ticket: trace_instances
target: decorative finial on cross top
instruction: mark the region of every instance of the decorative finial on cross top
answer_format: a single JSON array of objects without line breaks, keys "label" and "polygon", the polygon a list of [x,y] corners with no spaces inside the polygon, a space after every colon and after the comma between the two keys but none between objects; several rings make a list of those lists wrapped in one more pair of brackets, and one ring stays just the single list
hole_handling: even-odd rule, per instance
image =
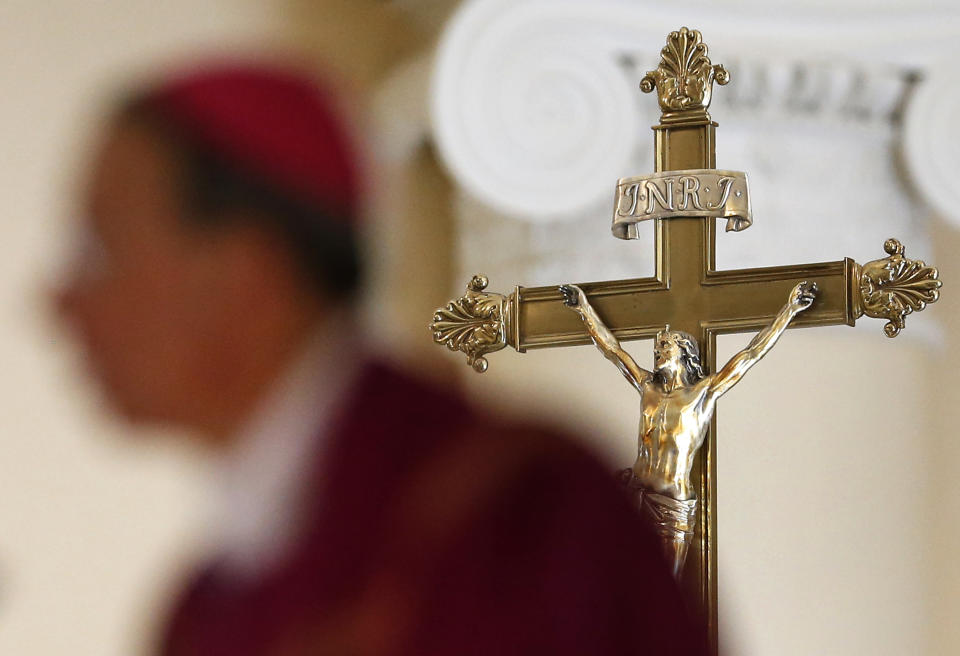
[{"label": "decorative finial on cross top", "polygon": [[640,84],[641,91],[649,93],[656,89],[664,121],[690,118],[697,114],[706,115],[711,102],[713,83],[725,85],[730,81],[730,75],[722,65],[711,63],[707,46],[703,42],[701,32],[683,26],[680,30],[671,32],[661,53],[660,66],[655,70],[647,72]]}]

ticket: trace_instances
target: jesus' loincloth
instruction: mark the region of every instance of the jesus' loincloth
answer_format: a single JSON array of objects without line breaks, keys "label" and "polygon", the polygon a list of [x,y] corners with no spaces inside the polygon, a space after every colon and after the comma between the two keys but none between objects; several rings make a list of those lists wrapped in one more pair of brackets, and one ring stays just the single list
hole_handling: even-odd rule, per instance
[{"label": "jesus' loincloth", "polygon": [[618,472],[618,478],[623,486],[627,489],[641,513],[662,540],[665,555],[674,565],[676,573],[684,561],[688,545],[693,540],[697,509],[697,499],[679,500],[652,491],[643,485],[630,467]]}]

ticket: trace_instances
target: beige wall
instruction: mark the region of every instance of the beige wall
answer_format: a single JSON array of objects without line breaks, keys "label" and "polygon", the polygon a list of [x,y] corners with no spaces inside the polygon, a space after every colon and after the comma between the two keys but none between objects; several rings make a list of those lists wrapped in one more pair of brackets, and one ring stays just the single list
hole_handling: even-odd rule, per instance
[{"label": "beige wall", "polygon": [[960,465],[960,385],[956,375],[960,368],[960,295],[954,291],[960,278],[960,230],[938,220],[935,224],[935,255],[945,287],[939,307],[941,323],[945,330],[944,344],[935,354],[929,374],[932,391],[924,406],[931,431],[925,455],[929,476],[922,498],[926,506],[926,532],[923,537],[927,587],[925,610],[930,614],[932,654],[954,654],[960,645],[960,624],[956,620],[960,613],[960,536],[960,493],[957,489],[958,469]]}]

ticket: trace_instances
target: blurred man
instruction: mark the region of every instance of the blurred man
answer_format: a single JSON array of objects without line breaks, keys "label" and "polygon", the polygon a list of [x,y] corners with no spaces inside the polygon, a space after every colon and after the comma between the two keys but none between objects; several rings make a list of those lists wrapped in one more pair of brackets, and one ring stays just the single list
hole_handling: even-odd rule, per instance
[{"label": "blurred man", "polygon": [[655,543],[605,470],[565,438],[538,427],[516,425],[479,412],[460,398],[367,357],[351,310],[363,276],[356,236],[361,213],[356,155],[326,93],[306,76],[266,65],[210,65],[169,79],[125,101],[110,122],[92,166],[83,228],[87,237],[59,300],[63,315],[74,328],[109,399],[130,421],[184,426],[218,453],[224,468],[225,489],[217,556],[200,570],[174,605],[159,652],[166,655],[342,654],[362,656],[443,655],[697,653],[695,635]]}]

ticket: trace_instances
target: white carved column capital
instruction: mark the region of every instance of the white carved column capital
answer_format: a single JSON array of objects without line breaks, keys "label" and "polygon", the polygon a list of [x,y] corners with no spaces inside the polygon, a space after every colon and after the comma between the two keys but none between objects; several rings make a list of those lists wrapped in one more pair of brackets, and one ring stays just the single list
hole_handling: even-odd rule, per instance
[{"label": "white carved column capital", "polygon": [[[886,120],[890,132],[901,128],[888,120],[897,114],[912,74],[922,74],[960,39],[960,12],[948,3],[918,9],[906,0],[889,2],[877,7],[864,1],[861,12],[809,7],[801,1],[784,3],[775,13],[760,10],[762,3],[720,1],[685,12],[684,8],[634,0],[468,0],[449,23],[438,49],[432,89],[431,112],[433,134],[444,160],[464,190],[504,213],[538,222],[574,217],[598,207],[612,192],[612,180],[635,172],[633,162],[649,162],[650,138],[646,128],[657,116],[636,88],[637,74],[655,66],[664,35],[686,22],[702,31],[714,54],[732,72],[735,83],[718,94],[715,105],[729,104],[735,117],[759,108],[766,119],[796,114],[802,119],[861,122],[875,128]],[[929,104],[907,138],[919,141],[916,149],[928,153],[908,160],[926,168],[954,160],[942,152],[954,144],[931,141],[930,121],[950,111],[945,98]],[[925,174],[916,178],[925,196],[936,195]],[[721,124],[730,120],[730,113],[717,112]],[[956,95],[949,83],[939,91]]]},{"label": "white carved column capital", "polygon": [[622,174],[639,132],[636,108],[637,92],[616,59],[618,44],[601,25],[592,26],[597,12],[586,3],[493,1],[467,3],[451,22],[439,48],[433,87],[432,114],[434,133],[444,159],[462,186],[505,213],[541,221],[574,213],[603,196],[610,196],[609,184]]}]

